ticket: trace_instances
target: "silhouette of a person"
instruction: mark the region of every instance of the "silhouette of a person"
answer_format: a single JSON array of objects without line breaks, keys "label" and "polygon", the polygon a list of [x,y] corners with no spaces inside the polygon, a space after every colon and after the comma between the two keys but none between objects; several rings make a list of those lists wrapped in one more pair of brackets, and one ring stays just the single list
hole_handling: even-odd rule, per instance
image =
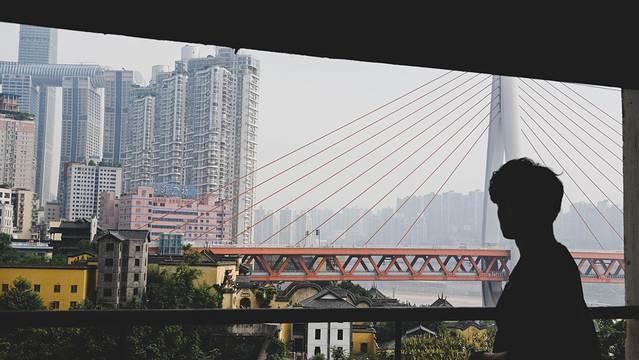
[{"label": "silhouette of a person", "polygon": [[497,304],[497,331],[493,351],[473,354],[470,359],[516,360],[525,359],[600,359],[599,345],[592,319],[584,299],[579,271],[573,258],[565,246],[556,241],[553,230],[553,224],[560,211],[564,192],[562,183],[553,171],[526,158],[510,160],[492,175],[489,188],[490,198],[497,206],[501,230],[505,238],[514,240],[520,252],[520,259],[513,270]]}]

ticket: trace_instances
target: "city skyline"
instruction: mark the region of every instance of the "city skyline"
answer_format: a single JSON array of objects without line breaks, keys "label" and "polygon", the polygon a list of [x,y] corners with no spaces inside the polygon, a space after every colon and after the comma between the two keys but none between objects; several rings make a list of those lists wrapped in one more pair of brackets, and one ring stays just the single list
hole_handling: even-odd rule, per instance
[{"label": "city skyline", "polygon": [[[287,208],[277,211],[258,206],[255,211],[256,221],[262,221],[255,226],[255,242],[264,246],[339,247],[360,247],[367,240],[370,247],[385,247],[393,244],[402,237],[425,204],[429,202],[434,194],[430,193],[420,196],[395,198],[395,206],[376,208],[365,217],[358,221],[359,216],[366,212],[367,208],[355,207],[348,207],[337,213],[333,208],[316,208],[307,213],[308,209],[294,208]],[[451,191],[437,195],[428,211],[421,216],[414,227],[407,234],[401,246],[414,247],[461,247],[476,248],[481,247],[483,192],[478,190],[462,193]],[[623,243],[614,232],[623,233],[623,221],[621,213],[611,204],[603,201],[596,204],[597,210],[588,202],[575,202],[576,211],[572,206],[559,214],[554,224],[555,234],[558,240],[572,250],[623,250]],[[494,242],[496,247],[506,247],[512,244],[500,235],[500,239]],[[388,218],[392,219],[372,238],[368,239]],[[394,215],[394,211],[405,201],[405,206]],[[599,211],[610,221],[610,225],[603,220]],[[357,221],[348,232],[343,232]],[[319,228],[320,232],[319,236],[314,232]],[[386,239],[394,239],[390,244]],[[584,220],[589,224],[584,226]]]}]

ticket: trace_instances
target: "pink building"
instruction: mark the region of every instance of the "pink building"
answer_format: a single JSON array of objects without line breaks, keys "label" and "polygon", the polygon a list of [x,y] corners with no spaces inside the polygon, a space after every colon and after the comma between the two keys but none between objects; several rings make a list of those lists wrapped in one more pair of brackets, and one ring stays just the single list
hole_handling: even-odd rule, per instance
[{"label": "pink building", "polygon": [[184,244],[190,244],[194,247],[206,247],[228,243],[231,231],[231,221],[225,222],[231,215],[231,202],[224,203],[212,194],[198,200],[187,198],[160,196],[155,196],[153,187],[139,187],[131,193],[124,194],[119,199],[107,192],[102,197],[102,214],[107,215],[102,219],[101,226],[111,228],[140,230],[145,229],[150,231],[152,243],[150,247],[157,247],[160,233],[184,234]]}]

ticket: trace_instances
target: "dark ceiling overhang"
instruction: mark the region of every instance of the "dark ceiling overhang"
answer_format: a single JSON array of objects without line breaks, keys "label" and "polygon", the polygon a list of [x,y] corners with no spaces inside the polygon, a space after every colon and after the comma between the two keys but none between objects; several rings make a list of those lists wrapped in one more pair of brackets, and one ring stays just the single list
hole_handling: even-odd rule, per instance
[{"label": "dark ceiling overhang", "polygon": [[149,3],[137,8],[98,2],[82,2],[82,8],[57,2],[50,6],[15,3],[0,12],[0,21],[39,25],[75,30],[225,46],[321,57],[459,70],[639,89],[639,78],[635,21],[605,16],[603,10],[596,16],[586,17],[577,13],[577,9],[567,15],[531,14],[528,9],[519,9],[508,15],[468,11],[465,15],[405,9],[400,12],[377,9],[370,13],[342,12],[336,7],[330,12],[308,9],[300,15],[291,15],[281,12],[269,15],[248,2],[231,10],[222,8],[202,9],[190,3],[180,7]]}]

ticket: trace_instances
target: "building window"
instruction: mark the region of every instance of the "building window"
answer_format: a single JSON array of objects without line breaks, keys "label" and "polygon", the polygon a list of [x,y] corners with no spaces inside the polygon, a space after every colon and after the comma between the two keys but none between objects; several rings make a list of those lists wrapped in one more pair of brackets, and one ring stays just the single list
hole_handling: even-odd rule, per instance
[{"label": "building window", "polygon": [[136,296],[138,295],[138,288],[134,288],[133,291],[133,295]]},{"label": "building window", "polygon": [[321,338],[321,329],[315,329],[315,339],[318,340]]},{"label": "building window", "polygon": [[338,329],[337,334],[337,340],[343,340],[343,331],[342,329]]},{"label": "building window", "polygon": [[59,309],[59,301],[51,301],[49,305],[49,309],[50,309],[54,310]]},{"label": "building window", "polygon": [[7,284],[2,284],[2,292],[8,292],[9,290],[9,285]]},{"label": "building window", "polygon": [[71,301],[70,304],[70,308],[75,308],[77,306],[77,302],[75,301]]},{"label": "building window", "polygon": [[134,281],[139,281],[139,274],[135,273],[137,274],[134,274]]},{"label": "building window", "polygon": [[70,286],[71,293],[77,293],[77,285],[71,285],[71,288]]},{"label": "building window", "polygon": [[114,251],[114,245],[113,243],[110,243],[106,244],[106,251]]},{"label": "building window", "polygon": [[360,353],[368,353],[368,343],[361,343],[360,346]]},{"label": "building window", "polygon": [[140,266],[140,259],[135,259],[134,265],[136,266]]},{"label": "building window", "polygon": [[34,291],[36,292],[40,292],[40,284],[34,284]]},{"label": "building window", "polygon": [[321,352],[320,347],[317,347],[317,345],[314,349],[314,355],[319,355]]},{"label": "building window", "polygon": [[141,250],[141,246],[137,245],[135,248],[136,253],[137,252],[140,252]]},{"label": "building window", "polygon": [[114,266],[113,265],[113,260],[112,258],[109,258],[105,259],[105,266],[110,267]]},{"label": "building window", "polygon": [[112,295],[112,289],[105,288],[104,290],[103,288],[103,296],[106,297],[111,297]]},{"label": "building window", "polygon": [[61,285],[54,285],[54,293],[60,293],[61,287]]},{"label": "building window", "polygon": [[112,282],[112,274],[104,274],[104,281],[107,282]]}]

